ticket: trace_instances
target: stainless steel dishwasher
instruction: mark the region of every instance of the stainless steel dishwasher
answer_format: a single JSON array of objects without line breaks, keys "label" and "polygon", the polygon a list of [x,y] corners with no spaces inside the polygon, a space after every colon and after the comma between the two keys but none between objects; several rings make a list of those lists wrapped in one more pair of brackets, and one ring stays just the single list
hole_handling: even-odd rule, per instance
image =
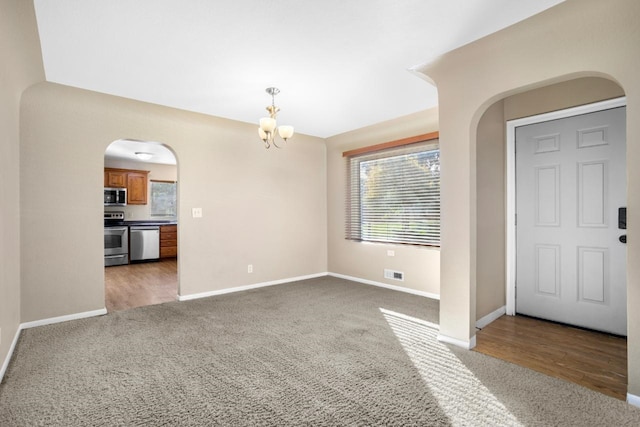
[{"label": "stainless steel dishwasher", "polygon": [[129,252],[131,261],[140,261],[159,260],[159,226],[130,226],[130,245]]}]

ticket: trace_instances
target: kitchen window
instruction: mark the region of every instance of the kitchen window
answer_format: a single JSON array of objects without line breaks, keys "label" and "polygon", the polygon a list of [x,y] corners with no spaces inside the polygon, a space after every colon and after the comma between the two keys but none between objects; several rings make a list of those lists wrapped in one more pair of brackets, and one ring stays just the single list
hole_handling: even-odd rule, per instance
[{"label": "kitchen window", "polygon": [[163,181],[151,180],[151,217],[166,217],[175,218],[177,215],[177,182],[173,181]]},{"label": "kitchen window", "polygon": [[394,143],[400,143],[398,147],[391,143],[381,144],[379,150],[374,147],[343,153],[347,160],[346,238],[357,241],[434,246],[440,246],[440,156],[437,134],[421,135],[425,138],[420,142],[414,142],[418,137],[400,141]]}]

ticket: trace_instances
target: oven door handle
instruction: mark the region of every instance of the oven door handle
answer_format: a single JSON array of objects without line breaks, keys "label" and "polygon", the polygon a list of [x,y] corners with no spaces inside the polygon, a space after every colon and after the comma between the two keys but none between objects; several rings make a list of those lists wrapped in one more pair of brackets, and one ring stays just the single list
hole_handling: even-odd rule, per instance
[{"label": "oven door handle", "polygon": [[127,230],[127,227],[107,227],[109,228],[105,228],[105,232],[122,232]]}]

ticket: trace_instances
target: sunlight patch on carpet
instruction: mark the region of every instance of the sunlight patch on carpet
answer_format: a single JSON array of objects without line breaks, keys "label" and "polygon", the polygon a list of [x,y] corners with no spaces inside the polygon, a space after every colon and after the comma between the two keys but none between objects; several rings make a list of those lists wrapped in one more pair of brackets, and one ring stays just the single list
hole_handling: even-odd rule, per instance
[{"label": "sunlight patch on carpet", "polygon": [[405,351],[427,385],[439,405],[454,425],[500,425],[521,426],[517,419],[507,409],[446,346],[437,341],[438,325],[396,312],[380,308],[382,314]]}]

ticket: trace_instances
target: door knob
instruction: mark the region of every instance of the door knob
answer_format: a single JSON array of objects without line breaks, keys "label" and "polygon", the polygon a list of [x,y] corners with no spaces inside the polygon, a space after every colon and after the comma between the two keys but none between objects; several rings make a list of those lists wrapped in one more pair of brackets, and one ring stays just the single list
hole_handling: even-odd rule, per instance
[{"label": "door knob", "polygon": [[627,236],[625,235],[621,235],[620,237],[619,235],[619,240],[621,243],[625,243],[626,245],[627,241]]}]

